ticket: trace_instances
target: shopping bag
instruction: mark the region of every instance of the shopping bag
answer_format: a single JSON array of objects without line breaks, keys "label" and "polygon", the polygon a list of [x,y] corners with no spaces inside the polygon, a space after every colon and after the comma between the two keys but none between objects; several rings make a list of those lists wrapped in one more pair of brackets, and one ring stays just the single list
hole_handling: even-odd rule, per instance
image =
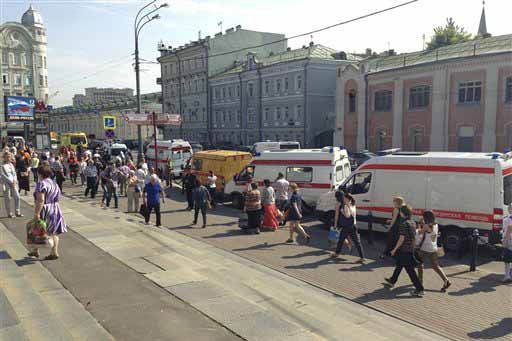
[{"label": "shopping bag", "polygon": [[29,221],[26,225],[27,240],[27,244],[30,244],[44,246],[50,246],[49,238],[46,229],[46,222],[43,220],[36,220],[34,219]]},{"label": "shopping bag", "polygon": [[280,222],[282,222],[284,220],[284,216],[283,212],[282,212],[278,209],[276,209],[276,219]]},{"label": "shopping bag", "polygon": [[440,258],[445,256],[445,251],[443,246],[438,246],[436,252],[438,257]]},{"label": "shopping bag", "polygon": [[146,204],[142,204],[140,207],[139,213],[144,217],[146,217],[148,212],[148,208],[147,208]]},{"label": "shopping bag", "polygon": [[333,227],[331,227],[329,231],[328,237],[328,241],[331,243],[337,243],[340,235],[340,231],[337,229]]}]

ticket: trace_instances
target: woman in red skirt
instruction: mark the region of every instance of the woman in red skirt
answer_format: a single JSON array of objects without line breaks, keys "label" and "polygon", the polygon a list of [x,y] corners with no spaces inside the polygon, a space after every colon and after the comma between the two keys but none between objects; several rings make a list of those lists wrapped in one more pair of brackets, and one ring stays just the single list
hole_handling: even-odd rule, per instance
[{"label": "woman in red skirt", "polygon": [[277,215],[277,211],[275,203],[275,192],[273,188],[272,188],[268,179],[264,179],[264,188],[261,192],[261,202],[263,206],[264,212],[264,218],[262,226],[263,229],[270,229],[276,231],[279,225],[276,217]]}]

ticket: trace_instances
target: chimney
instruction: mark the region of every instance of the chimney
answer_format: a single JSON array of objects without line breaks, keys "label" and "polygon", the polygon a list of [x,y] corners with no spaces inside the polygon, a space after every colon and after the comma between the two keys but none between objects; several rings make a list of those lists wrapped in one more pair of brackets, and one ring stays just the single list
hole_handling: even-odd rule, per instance
[{"label": "chimney", "polygon": [[302,48],[305,49],[308,47],[305,45],[303,45]]},{"label": "chimney", "polygon": [[226,30],[225,33],[227,34],[233,32],[234,32],[234,28],[230,28]]},{"label": "chimney", "polygon": [[365,56],[369,57],[370,56],[372,55],[372,49],[370,48],[366,48],[365,52]]},{"label": "chimney", "polygon": [[221,35],[224,33],[221,32],[217,33],[216,32],[215,37],[223,36]]},{"label": "chimney", "polygon": [[291,51],[291,47],[287,47],[286,51],[289,51],[287,52]]},{"label": "chimney", "polygon": [[241,30],[242,28],[242,26],[240,25],[238,25],[235,27],[237,31]]},{"label": "chimney", "polygon": [[310,47],[313,47],[314,46],[314,42],[312,40],[309,44]]}]

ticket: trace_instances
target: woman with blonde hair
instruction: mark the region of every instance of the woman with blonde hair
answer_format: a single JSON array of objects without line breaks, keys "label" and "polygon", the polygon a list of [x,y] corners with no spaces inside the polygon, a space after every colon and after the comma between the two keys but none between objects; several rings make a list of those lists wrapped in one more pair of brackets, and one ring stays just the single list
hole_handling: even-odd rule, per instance
[{"label": "woman with blonde hair", "polygon": [[389,228],[386,239],[386,247],[383,253],[380,257],[382,259],[390,255],[391,250],[394,248],[399,237],[399,226],[401,222],[401,219],[399,211],[401,207],[405,205],[405,201],[403,197],[397,196],[392,199],[393,201],[392,218],[386,221],[386,227]]},{"label": "woman with blonde hair", "polygon": [[295,183],[290,183],[289,188],[292,194],[289,200],[289,205],[288,214],[286,218],[288,225],[290,233],[290,238],[285,242],[289,243],[293,243],[294,240],[293,237],[294,232],[296,232],[305,238],[306,243],[310,242],[311,238],[304,230],[300,223],[302,216],[302,198],[299,192],[299,186]]}]

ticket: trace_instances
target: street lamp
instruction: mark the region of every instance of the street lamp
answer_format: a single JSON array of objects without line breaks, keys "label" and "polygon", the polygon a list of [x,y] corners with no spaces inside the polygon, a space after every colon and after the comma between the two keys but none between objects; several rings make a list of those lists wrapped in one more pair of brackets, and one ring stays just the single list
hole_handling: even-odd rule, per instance
[{"label": "street lamp", "polygon": [[[160,16],[157,14],[150,18],[151,17],[148,16],[162,8],[165,8],[169,6],[167,3],[164,3],[159,6],[154,5],[156,7],[144,15],[139,19],[139,17],[144,10],[150,6],[155,4],[156,0],[152,0],[147,4],[139,10],[135,18],[134,25],[135,47],[135,62],[136,84],[137,113],[137,114],[141,114],[142,109],[141,106],[140,79],[139,47],[139,36],[142,28],[148,23],[154,20],[160,19]],[[138,161],[140,162],[141,158],[143,154],[142,135],[141,125],[137,125],[138,149]]]}]

